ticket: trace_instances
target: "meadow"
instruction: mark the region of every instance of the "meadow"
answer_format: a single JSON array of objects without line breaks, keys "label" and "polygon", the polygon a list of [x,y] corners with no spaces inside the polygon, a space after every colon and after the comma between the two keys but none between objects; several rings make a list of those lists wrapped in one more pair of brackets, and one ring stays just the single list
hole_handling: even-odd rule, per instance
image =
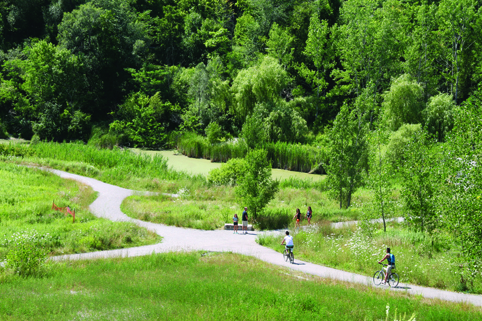
[{"label": "meadow", "polygon": [[[233,187],[221,186],[201,186],[196,189],[191,189],[186,185],[175,192],[181,197],[172,197],[163,195],[153,196],[143,196],[135,195],[125,199],[121,207],[122,211],[132,218],[175,226],[212,230],[221,228],[226,223],[231,223],[234,213],[241,214],[243,207],[236,198]],[[339,210],[336,200],[330,198],[326,192],[311,188],[301,188],[283,187],[255,221],[251,221],[259,230],[286,228],[292,225],[296,208],[300,208],[303,213],[307,211],[307,206],[311,206],[314,214],[312,221],[314,224],[328,220],[332,222],[339,222],[355,220],[363,217],[363,208],[354,207],[349,210]],[[371,196],[368,191],[362,189],[354,194],[354,200],[360,204]]]},{"label": "meadow", "polygon": [[[0,260],[4,259],[16,239],[33,238],[35,242],[41,240],[40,245],[51,255],[78,253],[136,246],[156,243],[160,241],[160,237],[153,233],[132,223],[120,222],[112,222],[108,220],[97,218],[88,211],[88,205],[95,200],[96,194],[91,188],[75,181],[62,179],[56,175],[44,171],[8,163],[0,162],[0,224],[2,232],[0,238]],[[66,216],[61,212],[52,209],[53,202],[60,207],[68,206],[75,211],[76,216],[75,223],[70,215]]]},{"label": "meadow", "polygon": [[0,319],[13,320],[63,320],[67,319],[106,320],[326,320],[407,320],[414,315],[417,320],[480,320],[482,316],[481,309],[465,304],[457,304],[408,296],[403,292],[396,292],[313,277],[262,262],[253,258],[227,253],[220,254],[195,252],[159,254],[134,258],[60,262],[52,263],[48,276],[41,278],[13,278],[0,284]]},{"label": "meadow", "polygon": [[[305,230],[294,230],[295,257],[304,260],[318,264],[373,277],[374,271],[381,269],[377,262],[384,257],[386,248],[390,247],[392,252],[396,257],[396,271],[400,277],[400,282],[424,286],[463,292],[482,293],[482,278],[477,274],[470,274],[464,267],[464,259],[460,255],[460,245],[453,242],[452,238],[445,233],[439,231],[431,236],[425,233],[416,232],[399,223],[389,222],[387,232],[383,232],[383,227],[378,223],[368,226],[352,226],[340,228],[335,228],[326,222]],[[265,235],[257,238],[258,243],[280,252],[280,236]]]}]

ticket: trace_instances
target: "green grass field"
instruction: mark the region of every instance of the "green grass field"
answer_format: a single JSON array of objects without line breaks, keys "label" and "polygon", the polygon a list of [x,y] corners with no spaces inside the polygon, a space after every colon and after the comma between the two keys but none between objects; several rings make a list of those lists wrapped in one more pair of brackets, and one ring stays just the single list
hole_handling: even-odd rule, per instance
[{"label": "green grass field", "polygon": [[[88,205],[95,200],[96,194],[91,188],[75,181],[62,179],[56,175],[43,171],[7,163],[0,162],[0,224],[2,232],[0,238],[0,261],[9,250],[9,244],[14,235],[31,235],[36,234],[44,237],[43,245],[52,255],[76,253],[127,247],[149,244],[161,241],[157,235],[131,223],[117,222],[97,218],[88,211]],[[62,213],[52,210],[52,202],[61,207],[69,206],[76,211],[76,220],[74,224],[71,216],[66,216]]]},{"label": "green grass field", "polygon": [[[415,313],[417,320],[480,320],[482,316],[480,309],[467,305],[450,303],[407,296],[402,292],[389,291],[313,277],[261,262],[253,258],[231,254],[171,253],[135,258],[53,263],[48,277],[33,279],[14,278],[0,284],[0,319],[5,320],[203,320],[393,320],[406,320]],[[389,305],[389,318],[385,315]]]}]

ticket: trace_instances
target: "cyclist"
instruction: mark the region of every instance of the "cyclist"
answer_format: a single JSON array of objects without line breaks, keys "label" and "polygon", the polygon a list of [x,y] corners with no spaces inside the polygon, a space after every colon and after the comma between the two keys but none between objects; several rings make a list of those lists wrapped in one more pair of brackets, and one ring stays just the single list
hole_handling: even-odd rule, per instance
[{"label": "cyclist", "polygon": [[286,244],[286,249],[290,249],[291,253],[294,247],[293,238],[293,237],[289,235],[289,231],[287,231],[285,232],[286,236],[283,239],[281,243],[281,245]]},{"label": "cyclist", "polygon": [[391,273],[392,269],[395,269],[395,257],[391,252],[390,248],[387,248],[386,253],[386,254],[383,259],[378,262],[380,264],[386,259],[387,259],[388,265],[386,269],[387,272],[385,276],[384,284],[386,284],[389,276]]}]

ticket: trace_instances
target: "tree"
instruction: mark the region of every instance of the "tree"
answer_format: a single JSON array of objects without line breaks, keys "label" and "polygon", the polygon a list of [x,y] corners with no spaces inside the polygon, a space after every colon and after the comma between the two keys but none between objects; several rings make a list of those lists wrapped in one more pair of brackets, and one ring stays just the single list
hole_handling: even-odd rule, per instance
[{"label": "tree", "polygon": [[482,113],[482,92],[480,88],[463,106],[457,107],[454,111],[454,129],[447,137],[446,148],[442,151],[443,161],[438,161],[437,172],[442,173],[438,176],[441,182],[437,187],[439,198],[437,209],[437,215],[443,217],[448,229],[461,244],[460,248],[463,254],[463,265],[468,267],[473,276],[480,272],[482,264],[482,224],[482,188],[480,184],[482,180],[482,169],[480,158],[482,151],[482,129],[481,125]]},{"label": "tree", "polygon": [[386,152],[382,152],[382,145],[386,143],[388,137],[381,129],[377,129],[370,135],[369,158],[369,187],[373,190],[375,199],[374,204],[377,211],[382,218],[384,228],[384,232],[386,232],[386,217],[391,206],[391,203],[389,199],[394,188],[393,187],[391,181],[393,177],[393,170],[387,156]]},{"label": "tree", "polygon": [[[90,115],[85,112],[88,93],[86,93],[87,84],[84,66],[81,60],[69,51],[42,40],[25,48],[23,52],[26,59],[15,58],[6,62],[3,67],[9,71],[9,80],[0,90],[0,96],[4,96],[11,108],[9,113],[15,115],[19,122],[28,122],[33,124],[31,129],[43,139],[59,141],[73,139],[87,139],[89,126]],[[28,139],[29,134],[25,133]]]},{"label": "tree", "polygon": [[252,217],[255,221],[266,205],[273,199],[279,188],[279,182],[272,179],[271,176],[271,165],[267,159],[267,151],[263,150],[251,150],[246,156],[246,170],[245,174],[237,178],[238,185],[235,190],[235,191],[240,203],[246,205],[253,213]]},{"label": "tree", "polygon": [[416,124],[422,122],[422,111],[425,107],[424,100],[424,92],[423,87],[414,80],[410,75],[405,74],[393,80],[389,91],[384,94],[384,98],[382,116],[383,121],[393,130],[398,130],[403,123]]},{"label": "tree", "polygon": [[436,137],[439,142],[442,142],[453,127],[454,110],[456,106],[454,101],[450,95],[446,94],[440,94],[435,96],[430,97],[427,107],[423,110],[424,122],[428,132]]},{"label": "tree", "polygon": [[290,77],[274,57],[265,56],[260,62],[259,66],[255,66],[241,70],[233,82],[231,89],[234,95],[235,102],[234,107],[234,112],[243,122],[252,111],[257,103],[274,103],[281,100],[281,91],[287,84]]},{"label": "tree", "polygon": [[69,13],[65,13],[62,22],[58,25],[59,34],[58,39],[61,46],[70,50],[73,54],[81,56],[87,69],[87,73],[89,84],[89,91],[96,93],[96,99],[91,102],[92,109],[90,111],[97,119],[101,119],[118,104],[123,96],[122,90],[128,75],[126,68],[139,68],[145,56],[149,45],[146,26],[134,11],[130,5],[132,1],[118,0],[94,0],[83,5]]},{"label": "tree", "polygon": [[161,101],[158,93],[151,97],[141,93],[139,94],[134,94],[126,100],[124,104],[120,106],[119,110],[116,114],[116,120],[110,124],[110,130],[118,135],[126,134],[126,143],[132,144],[135,147],[142,147],[159,148],[163,146],[167,137],[166,128],[169,127],[170,114],[173,107],[169,102],[165,103]]},{"label": "tree", "polygon": [[402,168],[402,190],[401,194],[405,204],[406,219],[409,223],[414,225],[416,230],[422,232],[426,231],[430,233],[438,227],[440,218],[435,215],[434,200],[434,191],[433,172],[436,163],[431,149],[432,145],[425,132],[419,131],[417,135],[407,144],[406,149],[404,166]]},{"label": "tree", "polygon": [[293,59],[293,51],[294,53],[293,43],[294,37],[290,36],[288,32],[284,30],[276,23],[274,23],[271,29],[269,34],[269,38],[267,42],[267,49],[268,55],[272,57],[277,59],[279,64],[285,69],[290,65]]},{"label": "tree", "polygon": [[443,57],[446,61],[445,68],[442,74],[448,83],[447,90],[453,97],[456,104],[458,100],[460,76],[462,73],[462,57],[471,46],[470,37],[471,33],[479,31],[476,20],[480,19],[476,8],[481,6],[476,0],[464,0],[458,1],[442,0],[439,5],[437,14],[440,22],[439,27],[444,45],[445,52]]},{"label": "tree", "polygon": [[228,81],[222,78],[223,65],[220,58],[216,57],[215,59],[209,60],[207,65],[201,63],[196,66],[189,78],[188,99],[192,100],[187,110],[182,116],[184,123],[184,128],[191,130],[197,130],[202,132],[211,122],[216,121],[221,125],[228,111],[229,102],[232,100],[229,88]]},{"label": "tree", "polygon": [[362,173],[366,166],[366,155],[367,151],[366,140],[366,125],[363,125],[360,112],[356,110],[350,111],[346,103],[342,107],[334,122],[329,135],[331,146],[331,152],[328,163],[324,165],[328,174],[327,181],[332,193],[339,199],[340,208],[349,207],[351,203],[351,196],[361,184],[363,178]]},{"label": "tree", "polygon": [[316,104],[315,122],[319,114],[319,105],[323,103],[326,97],[326,90],[328,86],[327,76],[329,71],[334,67],[334,53],[333,49],[329,43],[329,29],[327,20],[320,21],[319,14],[316,12],[311,16],[308,37],[305,49],[303,52],[309,59],[311,63],[315,66],[316,70],[312,71],[310,70],[302,63],[300,67],[300,74],[311,83],[313,88],[316,89],[318,102],[317,100]]}]

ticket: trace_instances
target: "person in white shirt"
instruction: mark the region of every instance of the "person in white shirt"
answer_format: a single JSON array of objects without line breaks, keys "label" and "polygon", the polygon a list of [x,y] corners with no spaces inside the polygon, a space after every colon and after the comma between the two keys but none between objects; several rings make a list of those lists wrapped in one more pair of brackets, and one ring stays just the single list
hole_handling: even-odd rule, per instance
[{"label": "person in white shirt", "polygon": [[291,252],[294,248],[293,237],[289,235],[289,231],[286,231],[286,235],[283,239],[281,243],[281,245],[286,244],[286,248],[290,249]]}]

